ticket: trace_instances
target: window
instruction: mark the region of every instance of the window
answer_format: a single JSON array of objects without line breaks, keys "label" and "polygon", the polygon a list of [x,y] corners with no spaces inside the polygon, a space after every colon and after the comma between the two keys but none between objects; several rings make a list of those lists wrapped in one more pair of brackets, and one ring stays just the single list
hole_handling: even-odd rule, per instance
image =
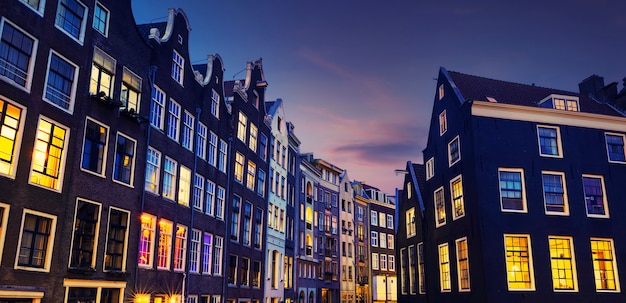
[{"label": "window", "polygon": [[253,261],[252,278],[252,287],[260,288],[261,274],[261,262],[257,261]]},{"label": "window", "polygon": [[225,190],[222,186],[218,186],[217,191],[215,209],[215,216],[220,219],[224,219],[224,208],[225,194]]},{"label": "window", "polygon": [[250,202],[246,201],[244,204],[243,218],[242,223],[242,243],[247,246],[250,246],[251,242],[251,238],[252,218],[252,205]]},{"label": "window", "polygon": [[248,258],[242,257],[241,260],[241,269],[240,284],[244,286],[250,286],[250,278],[249,280],[250,272],[250,259]]},{"label": "window", "polygon": [[30,91],[35,56],[34,55],[38,42],[31,36],[17,27],[3,17],[0,26],[2,29],[2,36],[0,40],[0,72],[0,78],[13,85],[16,85]]},{"label": "window", "polygon": [[460,150],[459,136],[456,136],[448,145],[448,152],[449,166],[451,166],[460,161],[461,157]]},{"label": "window", "polygon": [[394,271],[396,270],[395,265],[395,256],[393,255],[388,255],[388,267],[389,271]]},{"label": "window", "polygon": [[153,249],[154,247],[156,224],[156,219],[154,216],[143,213],[141,216],[141,232],[139,242],[139,250],[138,263],[140,267],[144,267],[151,268],[153,263],[154,253]]},{"label": "window", "polygon": [[15,177],[16,170],[21,142],[21,138],[24,126],[23,112],[23,108],[3,99],[0,96],[0,129],[2,130],[0,133],[0,175],[7,176],[11,178]]},{"label": "window", "polygon": [[261,132],[260,139],[259,154],[261,159],[264,161],[268,160],[267,159],[267,136]]},{"label": "window", "polygon": [[524,179],[522,169],[509,169],[499,168],[499,182],[500,192],[501,210],[504,212],[527,212],[526,207],[526,201]]},{"label": "window", "polygon": [[431,157],[426,163],[426,180],[427,180],[431,179],[434,175],[435,174],[434,169],[434,157]]},{"label": "window", "polygon": [[625,136],[622,134],[605,133],[605,137],[608,156],[608,161],[612,163],[626,163],[626,156],[624,148],[624,140]]},{"label": "window", "polygon": [[257,186],[257,192],[259,196],[264,197],[265,197],[266,183],[266,178],[265,173],[263,170],[259,169],[258,171]]},{"label": "window", "polygon": [[450,182],[450,190],[452,198],[453,216],[453,220],[459,219],[465,215],[464,208],[463,189],[462,182],[462,178],[460,174]]},{"label": "window", "polygon": [[577,291],[578,289],[575,265],[573,256],[574,256],[571,237],[566,237],[548,236],[549,243],[553,289],[556,291]]},{"label": "window", "polygon": [[55,190],[61,192],[63,175],[63,170],[66,154],[67,142],[69,138],[68,130],[63,126],[45,117],[41,116],[39,120],[32,160],[30,176],[30,183]]},{"label": "window", "polygon": [[250,149],[256,153],[257,145],[258,129],[255,124],[251,123],[250,124],[250,131],[248,144]]},{"label": "window", "polygon": [[211,106],[210,111],[211,109],[211,114],[217,118],[219,118],[219,112],[220,96],[217,92],[217,91],[213,89],[212,91],[211,102]]},{"label": "window", "polygon": [[154,127],[160,130],[164,130],[164,121],[165,99],[165,92],[155,85],[152,89],[151,105],[150,118],[150,124]]},{"label": "window", "polygon": [[380,254],[379,259],[380,270],[387,270],[387,255],[383,254]]},{"label": "window", "polygon": [[30,8],[40,15],[43,16],[43,12],[45,7],[45,0],[20,0],[20,2],[22,2]]},{"label": "window", "polygon": [[241,112],[240,111],[238,115],[238,119],[237,138],[240,140],[245,143],[246,142],[247,128],[247,116]]},{"label": "window", "polygon": [[[208,155],[207,159],[208,163],[215,167],[217,167],[218,143],[218,138],[216,134],[212,131],[209,131],[209,140]],[[221,154],[221,149],[220,152]]]},{"label": "window", "polygon": [[178,189],[178,204],[186,206],[189,206],[190,193],[191,181],[191,170],[181,165],[180,168],[180,173]]},{"label": "window", "polygon": [[583,183],[583,189],[584,193],[587,216],[592,217],[609,217],[607,201],[605,193],[604,182],[602,176],[588,175],[583,175],[582,179]]},{"label": "window", "polygon": [[77,0],[60,0],[57,11],[55,26],[80,43],[82,43],[84,37],[85,25],[87,17],[87,7]]},{"label": "window", "polygon": [[195,174],[194,179],[193,198],[192,198],[194,210],[195,209],[202,211],[203,206],[204,202],[203,197],[204,199],[204,189],[205,179],[202,175]]},{"label": "window", "polygon": [[50,51],[50,54],[46,78],[46,82],[44,94],[44,100],[61,109],[69,113],[73,112],[73,107],[79,69],[76,65],[70,62],[53,51]]},{"label": "window", "polygon": [[[394,249],[394,235],[392,234],[388,234],[387,237],[387,248],[392,249]],[[381,240],[382,242],[382,239]]]},{"label": "window", "polygon": [[109,11],[100,3],[96,1],[96,5],[94,9],[93,28],[105,36],[109,35],[108,34]]},{"label": "window", "polygon": [[227,283],[230,285],[235,285],[236,283],[237,270],[238,256],[236,255],[230,255],[228,260],[228,264]]},{"label": "window", "polygon": [[106,161],[106,146],[108,139],[108,127],[102,125],[94,120],[87,118],[85,125],[85,130],[81,166],[82,169],[92,172],[98,175],[104,175],[104,165]]},{"label": "window", "polygon": [[[417,257],[418,267],[417,269],[419,277],[418,281],[419,293],[422,294],[426,293],[425,276],[425,265],[424,258],[423,243],[418,243],[417,248]],[[411,293],[415,293],[415,287],[412,283],[411,286]],[[413,259],[415,259],[415,252],[413,249]],[[412,270],[413,266],[411,266]],[[413,273],[410,274],[413,275]],[[411,279],[413,279],[412,276]],[[410,252],[411,254],[411,249]]]},{"label": "window", "polygon": [[458,274],[458,283],[459,291],[470,291],[470,277],[469,268],[468,253],[467,238],[464,237],[456,240],[456,251]]},{"label": "window", "polygon": [[233,197],[231,215],[231,240],[238,241],[239,239],[239,216],[241,203],[241,199],[239,196],[235,195]]},{"label": "window", "polygon": [[227,152],[228,148],[228,143],[222,139],[220,139],[219,153],[218,164],[218,169],[223,172],[226,173]]},{"label": "window", "polygon": [[449,259],[449,248],[447,243],[443,243],[438,246],[439,258],[440,283],[440,288],[441,292],[449,292],[451,289],[451,277]]},{"label": "window", "polygon": [[170,269],[170,259],[172,246],[172,242],[173,226],[172,222],[160,218],[159,225],[159,236],[157,256],[157,269]]},{"label": "window", "polygon": [[534,290],[533,266],[530,243],[530,237],[527,235],[519,235],[505,234],[504,237],[505,243],[505,247],[508,290]]},{"label": "window", "polygon": [[200,122],[199,121],[196,137],[196,155],[200,158],[204,160],[206,160],[206,153],[207,135],[208,131],[206,126]]},{"label": "window", "polygon": [[234,170],[234,177],[237,182],[242,183],[243,181],[243,173],[244,157],[241,153],[237,152],[236,151]]},{"label": "window", "polygon": [[78,199],[76,205],[73,228],[70,262],[69,267],[74,268],[93,269],[95,265],[95,261],[98,239],[99,223],[101,205]]},{"label": "window", "polygon": [[378,247],[378,232],[374,231],[371,231],[371,246],[374,247]]},{"label": "window", "polygon": [[[416,235],[416,231],[415,212],[415,207],[411,207],[413,208],[408,209],[405,214],[406,216],[406,227],[407,237],[412,237]],[[358,209],[361,210],[361,208]]]},{"label": "window", "polygon": [[173,201],[175,200],[175,189],[176,185],[175,183],[177,171],[177,165],[176,161],[175,161],[170,158],[166,156],[164,162],[163,185],[163,191],[162,193],[163,197],[169,199]]},{"label": "window", "polygon": [[378,215],[377,211],[371,210],[371,218],[370,216],[371,221],[372,222],[370,222],[372,226],[378,226]]},{"label": "window", "polygon": [[261,241],[263,240],[262,236],[263,230],[263,211],[261,208],[257,207],[254,216],[254,231],[253,245],[255,248],[260,249],[261,247]]},{"label": "window", "polygon": [[379,233],[380,238],[379,247],[382,248],[387,248],[387,234],[382,232]]},{"label": "window", "polygon": [[205,213],[211,216],[215,215],[214,214],[215,204],[216,199],[215,192],[215,183],[207,179],[206,182],[206,191],[205,204],[206,202],[205,209]]},{"label": "window", "polygon": [[193,150],[193,140],[194,120],[194,116],[188,112],[184,110],[183,117],[183,125],[182,132],[181,145],[185,148],[191,151]]},{"label": "window", "polygon": [[439,227],[446,224],[446,215],[445,204],[443,187],[440,187],[440,188],[436,190],[434,194],[435,214],[435,219],[436,227]]},{"label": "window", "polygon": [[255,185],[256,166],[253,162],[249,160],[247,163],[247,173],[246,182],[247,188],[253,191],[255,190]]},{"label": "window", "polygon": [[96,95],[99,97],[112,97],[113,79],[115,72],[116,61],[111,57],[100,49],[95,46],[94,50],[89,91],[90,95]]},{"label": "window", "polygon": [[553,104],[555,109],[573,111],[579,111],[578,98],[573,99],[555,98],[553,100],[554,104]]},{"label": "window", "polygon": [[438,94],[439,100],[443,99],[445,91],[444,89],[444,85],[442,84],[440,84],[438,88]]},{"label": "window", "polygon": [[537,131],[539,147],[539,151],[541,156],[552,157],[562,157],[562,152],[560,135],[559,128],[557,127],[541,126],[537,126]]},{"label": "window", "polygon": [[16,260],[15,268],[20,269],[28,269],[48,272],[50,267],[57,218],[54,216],[25,209],[23,214],[18,253]]},{"label": "window", "polygon": [[109,207],[109,215],[108,222],[107,239],[105,251],[104,266],[104,271],[125,271],[126,265],[126,257],[129,227],[129,212],[124,210],[118,209],[113,207]]},{"label": "window", "polygon": [[176,225],[176,234],[174,250],[174,270],[181,271],[185,269],[186,256],[187,240],[187,227],[180,225]]},{"label": "window", "polygon": [[447,125],[446,110],[444,110],[440,113],[439,118],[439,131],[440,135],[443,135],[447,130]]},{"label": "window", "polygon": [[205,274],[210,274],[213,266],[212,251],[212,243],[213,235],[209,233],[204,233],[202,247],[202,273]]},{"label": "window", "polygon": [[386,224],[388,229],[394,229],[393,219],[393,215],[389,214],[386,214],[387,224]]},{"label": "window", "polygon": [[544,200],[546,214],[550,214],[565,215],[569,214],[566,190],[564,182],[566,176],[561,172],[554,172],[542,171],[542,176]]},{"label": "window", "polygon": [[379,257],[378,253],[372,253],[372,270],[379,270]]},{"label": "window", "polygon": [[[113,281],[76,280],[72,279],[64,279],[63,284],[66,290],[65,294],[66,300],[61,302],[73,303],[92,302],[115,302],[120,300],[123,296],[124,287],[120,287],[120,285]],[[28,300],[29,303],[32,300]]]},{"label": "window", "polygon": [[594,270],[595,286],[597,291],[619,291],[619,278],[615,258],[614,259],[615,253],[612,239],[607,239],[591,238],[591,250]]},{"label": "window", "polygon": [[135,158],[134,157],[136,144],[135,140],[129,138],[123,135],[118,133],[117,135],[116,150],[114,164],[113,179],[122,183],[132,186],[133,184],[133,175]]},{"label": "window", "polygon": [[180,113],[181,107],[177,102],[172,99],[170,99],[168,110],[168,121],[167,136],[177,142],[178,142],[179,136]]},{"label": "window", "polygon": [[146,168],[145,187],[146,191],[159,195],[160,164],[161,160],[161,153],[155,149],[149,146],[146,159]]},{"label": "window", "polygon": [[175,50],[173,50],[172,63],[171,76],[175,81],[181,85],[183,85],[184,71],[184,60],[182,56]]}]

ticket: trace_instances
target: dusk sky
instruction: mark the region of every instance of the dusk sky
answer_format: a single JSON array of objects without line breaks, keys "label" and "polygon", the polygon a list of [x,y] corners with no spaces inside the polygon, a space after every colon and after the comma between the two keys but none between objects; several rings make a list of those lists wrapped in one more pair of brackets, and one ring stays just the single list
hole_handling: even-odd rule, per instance
[{"label": "dusk sky", "polygon": [[192,30],[189,41],[192,64],[205,63],[208,54],[219,54],[224,61],[227,80],[244,78],[246,62],[261,58],[268,86],[266,100],[283,99],[287,120],[294,122],[296,135],[302,140],[301,152],[309,152],[347,170],[351,179],[365,182],[390,194],[402,186],[403,176],[396,176],[393,169],[404,169],[407,160],[422,163],[422,151],[425,147],[439,67],[468,74],[515,82],[578,92],[578,83],[592,74],[603,76],[606,84],[617,81],[621,90],[626,71],[626,0],[512,1],[327,0],[311,1],[283,0],[234,0],[222,1],[196,0],[131,0],[137,24],[167,21],[168,8],[181,8],[187,16]]}]

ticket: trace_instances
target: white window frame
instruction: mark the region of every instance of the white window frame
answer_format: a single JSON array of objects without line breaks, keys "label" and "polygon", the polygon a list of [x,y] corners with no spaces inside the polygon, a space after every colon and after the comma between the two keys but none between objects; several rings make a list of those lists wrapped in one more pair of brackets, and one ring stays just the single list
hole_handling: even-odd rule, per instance
[{"label": "white window frame", "polygon": [[[448,143],[448,157],[449,167],[451,167],[455,164],[461,161],[461,151],[460,142],[460,138],[458,135]],[[453,161],[452,156],[451,151],[452,153],[451,147],[454,141],[458,142],[457,143],[457,147],[458,146],[457,150],[458,154],[458,159],[454,160]]]},{"label": "white window frame", "polygon": [[[132,188],[134,188],[134,181],[135,163],[137,156],[137,141],[123,133],[118,131],[117,136],[116,134],[115,154],[117,154],[117,149],[118,143],[117,141],[120,135],[121,136],[125,138],[125,139],[133,142],[133,155],[131,163],[130,172],[131,170],[129,183],[125,183],[121,181],[115,179],[115,174],[116,173],[112,172],[112,181],[119,184]],[[113,170],[115,170],[115,156],[114,159],[114,163]]]},{"label": "white window frame", "polygon": [[587,217],[602,218],[610,218],[610,217],[607,194],[606,188],[604,180],[604,177],[601,175],[583,174],[581,180],[582,182],[582,178],[589,178],[600,179],[602,189],[603,199],[603,205],[605,214],[601,215],[595,214],[590,214],[588,213],[588,209],[586,203],[586,199],[584,191],[584,184],[583,187],[583,192],[584,204],[586,212]]},{"label": "white window frame", "polygon": [[[37,55],[38,47],[38,40],[32,35],[4,17],[0,18],[0,38],[1,36],[5,25],[8,24],[24,35],[33,40],[33,45],[31,51],[31,55],[28,62],[28,68],[24,86],[22,86],[12,80],[9,79],[4,76],[0,76],[0,79],[13,86],[30,93],[32,85],[33,74],[35,65],[35,60]],[[39,5],[44,6],[45,4],[45,0],[41,0]],[[24,3],[29,7],[31,5]],[[20,0],[21,2],[24,0]]]},{"label": "white window frame", "polygon": [[[607,159],[609,163],[611,163],[626,164],[626,137],[624,134],[608,132],[605,132],[604,136],[605,138],[605,145],[607,152]],[[621,137],[623,142],[622,146],[622,150],[625,161],[614,160],[611,160],[611,159],[607,137],[608,136]]]},{"label": "white window frame", "polygon": [[43,0],[39,1],[39,7],[36,8],[34,7],[25,0],[19,0],[19,2],[20,2],[30,9],[34,11],[34,12],[42,17],[43,17],[44,12],[46,5],[46,0]]},{"label": "white window frame", "polygon": [[[615,248],[614,239],[610,238],[603,238],[591,237],[589,241],[606,241],[610,242],[611,246],[612,256],[612,264],[614,272],[614,276],[616,289],[615,290],[597,289],[597,286],[595,286],[596,292],[603,293],[617,293],[621,292],[620,282],[619,275],[619,268],[616,259],[617,255],[615,253]],[[595,274],[596,272],[594,267],[594,283],[595,281]],[[592,254],[592,262],[594,260]]]},{"label": "white window frame", "polygon": [[2,262],[3,250],[6,244],[5,242],[6,238],[6,233],[8,225],[8,220],[10,209],[11,206],[8,204],[0,202],[0,210],[2,211],[2,215],[0,218],[0,263]]},{"label": "white window frame", "polygon": [[[96,205],[98,207],[97,214],[97,223],[96,221],[93,237],[93,247],[91,260],[90,264],[90,268],[95,268],[96,261],[96,257],[98,254],[98,240],[100,232],[101,223],[102,223],[101,217],[102,211],[102,203],[82,198],[77,198],[74,205],[73,223],[72,227],[76,227],[78,212],[78,205],[82,200],[82,202]],[[72,268],[71,264],[73,251],[74,241],[76,229],[73,229],[71,234],[70,245],[70,250],[68,261],[68,268]]]},{"label": "white window frame", "polygon": [[[92,26],[96,31],[97,32],[101,33],[103,36],[108,37],[109,24],[110,16],[110,11],[103,5],[98,1],[97,1],[94,7],[94,15],[93,19]],[[99,29],[95,27],[95,23],[96,17],[95,18],[96,12],[96,8],[98,8],[98,7],[102,10],[106,12],[106,20],[104,21],[104,25],[105,27],[104,32],[100,31]]]},{"label": "white window frame", "polygon": [[438,87],[438,99],[441,100],[442,100],[445,94],[444,84],[440,84]]},{"label": "white window frame", "polygon": [[200,158],[204,160],[208,159],[207,158],[207,140],[208,130],[207,126],[202,123],[203,122],[198,122],[198,127],[196,131],[196,155]]},{"label": "white window frame", "polygon": [[[153,224],[148,227],[151,232],[151,234],[148,245],[146,246],[147,252],[149,255],[149,260],[147,260],[147,264],[141,264],[138,262],[138,267],[143,268],[153,268],[155,258],[158,246],[158,243],[155,242],[157,233],[157,217],[146,213],[142,213],[140,217],[140,227],[141,233],[140,237],[138,241],[141,245],[141,238],[144,233],[143,220],[148,220]],[[141,251],[138,251],[138,260],[139,262]]]},{"label": "white window frame", "polygon": [[378,232],[376,231],[371,231],[370,234],[370,245],[373,247],[378,247],[379,245],[379,241]]},{"label": "white window frame", "polygon": [[[159,194],[160,184],[161,163],[161,159],[162,155],[161,152],[150,146],[149,147],[148,156],[146,160],[147,165],[146,166],[146,170],[144,184],[146,191],[157,195]],[[149,176],[148,169],[150,166],[148,165],[154,165],[155,169],[154,174],[155,180],[149,184],[147,179]],[[153,163],[149,161],[150,155],[153,152],[156,157],[157,162]],[[154,185],[154,189],[151,188],[151,185]]]},{"label": "white window frame", "polygon": [[[550,239],[568,240],[570,248],[569,250],[571,258],[571,269],[572,273],[573,289],[556,289],[554,283],[554,271],[551,264],[550,268],[552,281],[552,287],[554,292],[578,292],[578,278],[576,266],[576,260],[574,246],[573,237],[567,236],[562,236],[548,235],[548,243],[549,255],[551,263],[552,263],[554,257],[550,249]],[[558,258],[555,260],[559,260]]]},{"label": "white window frame", "polygon": [[[405,212],[406,222],[407,238],[410,238],[416,236],[417,232],[415,218],[415,207],[412,207]],[[412,220],[412,221],[409,220],[413,219]]]},{"label": "white window frame", "polygon": [[184,71],[185,59],[181,56],[179,52],[175,50],[173,50],[172,61],[172,66],[171,75],[172,79],[182,86],[183,86],[184,76]]},{"label": "white window frame", "polygon": [[[464,190],[463,182],[462,179],[462,175],[458,175],[457,177],[453,178],[450,182],[450,197],[452,209],[452,215],[453,221],[454,221],[461,218],[465,216]],[[459,181],[461,190],[460,197],[459,197],[462,209],[462,214],[457,214],[455,202],[454,185],[457,181],[458,183]]]},{"label": "white window frame", "polygon": [[183,113],[182,124],[182,128],[181,145],[189,151],[193,151],[194,128],[195,118],[191,113],[184,109]]},{"label": "white window frame", "polygon": [[439,114],[439,135],[441,136],[446,133],[448,128],[447,121],[447,113],[445,109]]},{"label": "white window frame", "polygon": [[[172,221],[161,218],[158,221],[156,225],[156,230],[158,233],[158,238],[155,244],[156,247],[155,252],[157,261],[156,267],[160,270],[170,270],[172,263],[173,240],[175,229],[175,225]],[[169,236],[169,243],[165,243],[166,247],[166,251],[163,255],[165,258],[165,263],[163,267],[159,263],[159,259],[160,255],[159,254],[161,238],[162,235]],[[164,233],[160,227],[163,224],[169,224],[170,228],[171,228],[170,233]]]},{"label": "white window frame", "polygon": [[[8,170],[8,174],[0,173],[0,176],[6,177],[10,179],[15,179],[22,144],[22,140],[24,133],[24,128],[26,117],[26,107],[16,103],[11,100],[0,95],[0,100],[6,104],[17,108],[20,112],[19,120],[19,124],[15,130],[16,132],[15,137],[13,140],[13,152],[11,155],[12,161],[6,165]],[[4,117],[6,120],[6,105],[2,110],[4,115],[0,117]],[[4,126],[5,121],[0,120],[0,125]]]},{"label": "white window frame", "polygon": [[[178,163],[173,159],[165,155],[165,159],[163,163],[163,177],[162,186],[163,184],[162,196],[166,199],[172,201],[176,201],[176,189],[177,175]],[[173,165],[173,171],[166,171],[166,164],[169,160]],[[169,192],[166,192],[166,183],[165,185],[166,178],[166,174],[168,174],[171,182],[167,188]]]},{"label": "white window frame", "polygon": [[[504,234],[503,236],[504,244],[504,248],[505,262],[504,264],[506,272],[507,282],[507,289],[510,291],[536,291],[535,282],[533,260],[532,251],[531,238],[529,234]],[[530,288],[511,288],[510,285],[508,267],[507,253],[506,240],[507,237],[524,237],[527,239],[528,247],[527,246],[528,254],[528,260],[529,274],[530,284],[531,284]]]},{"label": "white window frame", "polygon": [[378,212],[374,210],[371,210],[370,217],[370,222],[371,226],[378,226]]},{"label": "white window frame", "polygon": [[216,184],[212,181],[207,178],[206,180],[205,193],[205,210],[204,208],[205,214],[206,214],[210,216],[214,216],[215,207],[216,199]]},{"label": "white window frame", "polygon": [[377,253],[372,253],[372,270],[379,270],[379,254]]},{"label": "white window frame", "polygon": [[168,116],[167,123],[167,136],[171,139],[177,142],[179,141],[180,135],[181,105],[174,100],[175,99],[170,98],[170,102],[168,103],[167,118]]},{"label": "white window frame", "polygon": [[[504,212],[527,213],[528,209],[526,195],[526,189],[525,182],[524,169],[520,168],[507,168],[499,167],[498,170],[497,180],[499,184],[498,186],[499,192],[501,211]],[[502,199],[502,189],[500,185],[500,172],[516,172],[520,173],[521,183],[521,197],[523,206],[523,210],[505,209],[503,208]]]},{"label": "white window frame", "polygon": [[[455,242],[456,267],[457,269],[457,286],[459,292],[471,292],[471,275],[469,257],[469,247],[467,237],[461,237],[463,238],[456,239]],[[465,242],[467,258],[464,262],[467,262],[467,266],[468,278],[467,276],[469,287],[467,288],[462,288],[461,265],[461,261],[459,253],[459,243]]]},{"label": "white window frame", "polygon": [[[74,63],[59,53],[51,49],[49,53],[46,70],[46,76],[43,85],[43,89],[42,100],[46,101],[50,105],[70,114],[73,114],[74,107],[76,96],[77,85],[79,74],[79,66]],[[53,55],[64,61],[68,64],[74,67],[74,76],[71,87],[70,91],[68,108],[65,108],[55,103],[51,100],[46,97],[48,84],[48,80],[50,72],[50,66],[51,60]]]},{"label": "white window frame", "polygon": [[[121,212],[125,212],[127,215],[126,226],[126,230],[124,238],[124,248],[122,254],[122,265],[121,272],[126,272],[127,257],[128,249],[128,244],[130,227],[131,213],[130,211],[112,206],[109,206],[109,210],[107,218],[107,234],[106,232],[107,237],[105,243],[104,253],[106,257],[108,249],[108,242],[110,230],[111,220],[111,210],[115,210]],[[106,265],[103,261],[103,272],[109,272],[112,270],[106,270]]]},{"label": "white window frame", "polygon": [[204,204],[205,188],[205,179],[201,174],[196,173],[194,177],[193,182],[192,201],[193,208],[201,212],[203,211]]},{"label": "white window frame", "polygon": [[164,130],[164,120],[166,115],[165,108],[166,100],[166,96],[165,92],[156,85],[152,87],[151,99],[150,120],[150,125],[162,131]]},{"label": "white window frame", "polygon": [[[452,287],[451,282],[451,272],[452,268],[450,262],[450,254],[449,247],[448,243],[443,243],[438,245],[438,257],[440,284],[440,292],[444,293],[451,292]],[[444,263],[447,264],[447,272],[445,278],[447,278],[447,286],[445,283],[443,268],[442,266]],[[442,257],[442,248],[446,247],[447,253]]]},{"label": "white window frame", "polygon": [[[557,171],[541,171],[542,183],[542,190],[545,214],[548,215],[569,216],[569,204],[567,192],[566,181],[565,173]],[[543,175],[557,175],[561,177],[561,184],[563,191],[563,202],[564,212],[559,212],[549,211],[547,208],[548,204],[546,202],[546,198],[545,185],[543,181]]]},{"label": "white window frame", "polygon": [[[57,216],[33,210],[25,208],[22,213],[22,217],[21,221],[19,238],[15,257],[14,269],[18,269],[27,271],[44,272],[50,272],[51,262],[53,251],[55,239],[56,230]],[[25,217],[28,214],[46,218],[51,220],[50,233],[48,237],[48,241],[46,249],[46,254],[43,268],[38,268],[18,265],[19,263],[20,245],[21,247],[23,233],[24,229],[24,225]]]},{"label": "white window frame", "polygon": [[84,42],[85,35],[85,31],[87,26],[87,21],[88,17],[89,7],[78,0],[74,0],[78,4],[82,6],[84,10],[83,15],[81,22],[80,28],[80,32],[78,33],[78,37],[75,37],[70,33],[63,28],[64,27],[59,26],[57,21],[59,17],[59,11],[61,8],[61,1],[65,0],[60,0],[56,3],[58,4],[57,9],[55,13],[55,21],[54,23],[55,27],[82,46]]},{"label": "white window frame", "polygon": [[426,180],[430,180],[435,175],[434,166],[434,157],[432,157],[427,160],[425,169],[426,171]]},{"label": "white window frame", "polygon": [[[537,125],[537,139],[539,155],[542,157],[557,158],[563,158],[563,154],[562,141],[560,133],[560,127],[555,126],[541,125]],[[555,130],[556,134],[557,154],[555,155],[542,153],[541,148],[541,138],[539,134],[539,130],[543,128],[544,129],[551,129]]]},{"label": "white window frame", "polygon": [[[62,191],[64,178],[65,174],[66,159],[68,152],[68,146],[70,138],[70,128],[55,121],[45,116],[40,115],[38,119],[36,132],[35,133],[36,137],[42,120],[48,121],[47,122],[65,130],[64,146],[63,146],[61,158],[59,159],[60,163],[58,168],[59,170],[56,186],[50,187],[33,182],[34,163],[31,159],[31,163],[28,182],[32,185],[54,191],[59,193]],[[37,144],[36,141],[38,139],[35,139],[35,145]],[[33,150],[33,155],[35,152]]]},{"label": "white window frame", "polygon": [[[172,266],[174,271],[179,272],[184,271],[186,267],[187,255],[187,242],[189,230],[187,226],[176,223],[174,231],[174,243],[172,249],[174,251],[172,260],[173,264]],[[184,235],[178,235],[179,228],[184,230]],[[179,260],[176,259],[177,252],[179,255]],[[176,243],[180,241],[180,246]]]},{"label": "white window frame", "polygon": [[184,206],[189,207],[190,202],[191,198],[192,177],[192,170],[188,168],[183,165],[179,165],[178,184],[178,189],[177,200],[178,204]]},{"label": "white window frame", "polygon": [[219,115],[220,99],[221,99],[220,96],[215,89],[212,89],[211,102],[211,108],[210,106],[211,113],[213,116],[219,119]]},{"label": "white window frame", "polygon": [[[441,186],[436,190],[434,191],[433,196],[435,223],[436,228],[446,225],[447,221],[447,214],[446,209],[445,194],[443,186]],[[439,212],[437,204],[437,197],[438,193],[442,193],[441,194],[443,213],[443,217],[441,218]],[[442,219],[441,223],[439,219]]]}]

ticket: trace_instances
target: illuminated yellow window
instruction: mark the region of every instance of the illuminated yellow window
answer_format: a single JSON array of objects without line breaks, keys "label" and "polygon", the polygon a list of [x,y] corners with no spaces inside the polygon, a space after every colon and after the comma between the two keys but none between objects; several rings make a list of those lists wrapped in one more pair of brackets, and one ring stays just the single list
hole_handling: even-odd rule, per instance
[{"label": "illuminated yellow window", "polygon": [[159,222],[159,236],[157,256],[157,268],[162,269],[170,269],[170,260],[172,245],[172,240],[173,226],[172,222],[162,219]]},{"label": "illuminated yellow window", "polygon": [[458,176],[450,182],[450,187],[452,199],[453,213],[453,219],[455,220],[464,216],[465,215],[464,210],[463,189],[461,176]]},{"label": "illuminated yellow window", "polygon": [[180,168],[179,189],[178,192],[178,203],[185,206],[189,206],[190,195],[191,177],[191,170],[181,165]]},{"label": "illuminated yellow window", "polygon": [[17,163],[16,161],[19,149],[18,138],[20,134],[22,109],[15,106],[6,101],[0,99],[0,175],[14,176]]},{"label": "illuminated yellow window", "polygon": [[614,257],[613,243],[613,239],[591,239],[591,249],[594,269],[595,285],[597,290],[614,291],[619,291],[619,282],[617,270]]},{"label": "illuminated yellow window", "polygon": [[446,214],[444,197],[443,186],[435,191],[434,195],[435,211],[436,227],[438,227],[446,224]]},{"label": "illuminated yellow window", "polygon": [[40,118],[36,138],[33,154],[31,171],[30,182],[38,185],[56,190],[60,190],[62,177],[61,173],[64,157],[66,139],[66,129],[59,125],[44,118]]},{"label": "illuminated yellow window", "polygon": [[150,267],[152,266],[153,258],[154,239],[156,231],[156,217],[146,214],[141,214],[141,233],[139,241],[139,249],[138,264]]},{"label": "illuminated yellow window", "polygon": [[530,246],[530,239],[528,235],[504,235],[506,259],[508,290],[534,290],[534,285],[532,261]]},{"label": "illuminated yellow window", "polygon": [[439,258],[440,280],[440,288],[442,292],[449,292],[451,289],[450,273],[449,254],[449,248],[447,243],[443,243],[445,244],[440,244],[438,248],[439,252]]},{"label": "illuminated yellow window", "polygon": [[458,283],[459,291],[470,291],[470,275],[469,268],[468,251],[467,238],[456,239],[456,253],[457,257],[458,279]]},{"label": "illuminated yellow window", "polygon": [[553,285],[554,290],[568,290],[577,291],[577,284],[575,267],[572,246],[572,239],[565,237],[551,237],[549,239],[549,246],[550,250],[551,266]]}]

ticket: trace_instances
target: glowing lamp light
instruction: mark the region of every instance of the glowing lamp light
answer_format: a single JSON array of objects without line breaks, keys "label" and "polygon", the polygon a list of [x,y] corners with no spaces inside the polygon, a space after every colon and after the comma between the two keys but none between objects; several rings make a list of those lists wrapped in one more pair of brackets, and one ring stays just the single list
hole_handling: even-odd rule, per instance
[{"label": "glowing lamp light", "polygon": [[148,294],[137,294],[135,297],[133,302],[136,303],[149,303],[150,301],[150,295]]}]

